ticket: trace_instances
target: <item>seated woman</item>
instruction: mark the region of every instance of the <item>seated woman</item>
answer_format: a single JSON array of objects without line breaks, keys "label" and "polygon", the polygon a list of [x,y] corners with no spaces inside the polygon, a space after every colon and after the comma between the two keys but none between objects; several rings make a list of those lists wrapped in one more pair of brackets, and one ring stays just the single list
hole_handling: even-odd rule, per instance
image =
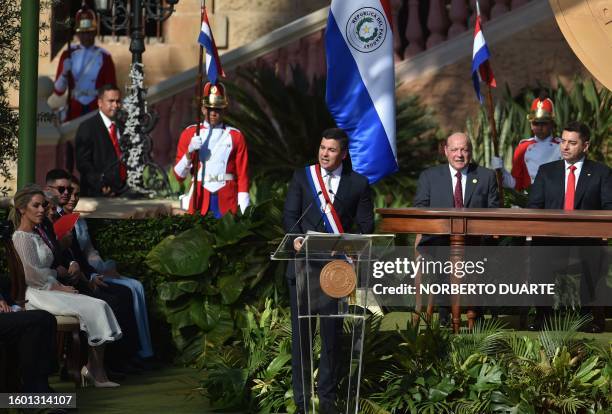
[{"label": "seated woman", "polygon": [[[75,227],[77,238],[80,246],[87,259],[88,263],[99,273],[104,275],[104,282],[126,286],[131,290],[133,297],[134,313],[137,323],[140,348],[138,352],[138,356],[143,359],[150,358],[153,354],[144,289],[142,283],[136,279],[120,275],[117,271],[115,262],[111,260],[104,261],[101,257],[99,253],[94,247],[90,238],[87,225],[85,219],[79,218]],[[69,201],[64,207],[65,213],[73,213],[80,199],[80,184],[78,179],[74,175],[71,179],[71,186],[73,190]]]},{"label": "seated woman", "polygon": [[[26,295],[28,309],[38,309],[45,310],[55,315],[65,315],[79,317],[81,329],[86,332],[90,349],[88,362],[81,372],[83,384],[90,381],[97,387],[116,387],[120,385],[109,381],[103,364],[105,343],[115,341],[121,337],[122,332],[112,311],[106,302],[88,296],[80,295],[74,287],[61,284],[56,279],[56,271],[50,268],[53,262],[53,253],[34,228],[42,222],[45,215],[46,201],[42,189],[35,185],[29,185],[17,191],[14,197],[14,208],[10,211],[16,230],[12,237],[14,246],[22,262],[27,286]],[[75,269],[69,269],[72,273]]]}]

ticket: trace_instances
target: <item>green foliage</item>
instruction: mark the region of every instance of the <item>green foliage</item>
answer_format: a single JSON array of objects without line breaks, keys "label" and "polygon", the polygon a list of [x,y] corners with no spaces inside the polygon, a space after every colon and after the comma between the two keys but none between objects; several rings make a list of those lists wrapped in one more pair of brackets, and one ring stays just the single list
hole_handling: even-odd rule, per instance
[{"label": "green foliage", "polygon": [[229,409],[250,408],[249,412],[272,413],[281,411],[286,405],[295,411],[291,397],[291,347],[290,318],[288,309],[274,306],[272,300],[267,299],[262,311],[248,305],[239,313],[238,324],[242,333],[234,342],[225,346],[209,358],[205,365],[205,379],[202,384],[206,395],[210,400],[213,407],[220,409]]},{"label": "green foliage", "polygon": [[[15,89],[19,79],[20,9],[19,2],[9,1],[0,1],[0,25],[2,29],[0,33],[0,75],[0,149],[0,177],[7,181],[13,179],[12,164],[17,158],[17,144],[19,117],[17,111],[9,105],[8,95],[10,89]],[[0,195],[8,195],[8,188],[0,185]]]},{"label": "green foliage", "polygon": [[[152,248],[146,257],[146,263],[157,275],[158,296],[160,309],[170,326],[173,341],[183,362],[204,366],[208,361],[209,353],[213,352],[215,358],[219,358],[217,349],[230,340],[236,340],[240,333],[237,323],[245,303],[257,307],[262,306],[264,299],[284,290],[283,267],[269,260],[269,255],[283,234],[279,224],[280,213],[280,200],[270,200],[248,209],[244,215],[227,214],[220,220],[195,220],[194,227],[175,235],[169,235]],[[232,358],[221,361],[233,362]]]}]

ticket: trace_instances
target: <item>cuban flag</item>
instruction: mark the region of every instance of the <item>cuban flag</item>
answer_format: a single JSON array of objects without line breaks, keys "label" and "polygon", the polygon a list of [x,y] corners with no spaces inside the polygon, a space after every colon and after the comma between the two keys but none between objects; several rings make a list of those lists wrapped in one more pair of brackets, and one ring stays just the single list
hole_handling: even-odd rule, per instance
[{"label": "cuban flag", "polygon": [[327,76],[326,99],[327,105],[338,126],[346,131],[349,137],[349,150],[354,170],[368,178],[370,183],[374,183],[386,176],[398,170],[396,147],[395,103],[395,83],[391,13],[390,0],[332,0],[325,37],[327,64]]},{"label": "cuban flag", "polygon": [[202,14],[201,29],[198,38],[198,42],[206,49],[206,71],[208,79],[213,85],[216,84],[219,76],[225,77],[225,74],[222,68],[221,63],[210,26],[206,10],[205,7]]},{"label": "cuban flag", "polygon": [[480,92],[480,83],[481,81],[492,87],[496,87],[496,82],[490,64],[490,54],[481,27],[481,23],[480,12],[478,2],[476,2],[477,14],[475,22],[472,67],[472,78],[475,91],[477,97],[482,104],[483,98]]}]

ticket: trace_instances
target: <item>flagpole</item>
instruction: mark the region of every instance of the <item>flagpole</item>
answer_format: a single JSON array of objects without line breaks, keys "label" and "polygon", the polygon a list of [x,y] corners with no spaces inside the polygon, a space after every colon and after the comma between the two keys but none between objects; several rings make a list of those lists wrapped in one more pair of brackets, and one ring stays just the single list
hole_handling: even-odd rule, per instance
[{"label": "flagpole", "polygon": [[[494,110],[492,94],[492,89],[490,85],[487,85],[487,100],[488,114],[489,122],[491,130],[491,138],[494,156],[499,158],[499,151],[497,133],[495,120],[494,115]],[[504,208],[504,197],[502,169],[495,169],[499,193],[500,201],[500,207]]]},{"label": "flagpole", "polygon": [[[494,156],[499,158],[499,149],[497,135],[496,125],[494,115],[494,108],[492,94],[492,89],[489,80],[487,80],[487,101],[488,115],[491,132],[491,138]],[[500,200],[500,207],[504,208],[504,199],[503,180],[502,169],[496,169],[496,180],[498,185],[498,189]],[[478,16],[480,16],[480,9],[478,0],[476,0],[476,11]]]},{"label": "flagpole", "polygon": [[[199,136],[202,124],[202,120],[203,78],[203,46],[199,43],[199,49],[198,72],[196,79],[197,96],[196,133]],[[194,200],[193,204],[194,208],[194,213],[200,214],[200,207],[198,194],[199,186],[197,178],[198,177],[199,161],[199,150],[196,150],[192,155],[193,175],[194,188],[193,193]],[[201,13],[200,24],[202,24],[205,8],[205,0],[201,0]]]}]

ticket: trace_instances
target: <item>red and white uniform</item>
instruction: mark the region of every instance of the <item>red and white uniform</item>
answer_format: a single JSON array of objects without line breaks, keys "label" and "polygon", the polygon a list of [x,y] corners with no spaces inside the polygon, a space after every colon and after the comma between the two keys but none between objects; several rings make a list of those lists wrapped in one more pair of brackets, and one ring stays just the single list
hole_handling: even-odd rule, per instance
[{"label": "red and white uniform", "polygon": [[[229,211],[235,214],[239,204],[243,212],[249,204],[248,193],[249,189],[248,166],[248,156],[246,142],[243,135],[238,129],[224,125],[213,129],[209,137],[209,124],[204,122],[200,130],[200,136],[206,141],[210,154],[205,164],[199,161],[198,176],[195,185],[198,185],[197,194],[201,214],[205,215],[209,209],[211,193],[217,193],[220,213],[224,214]],[[174,168],[174,172],[177,179],[182,182],[189,172],[193,172],[193,164],[196,160],[191,158],[195,157],[196,152],[190,157],[188,150],[189,145],[197,130],[197,125],[192,125],[183,130],[179,139]],[[188,208],[189,213],[194,214],[194,184],[193,180],[189,191]]]},{"label": "red and white uniform", "polygon": [[511,174],[515,181],[515,189],[519,192],[530,187],[536,177],[539,167],[543,164],[562,159],[560,151],[560,139],[550,136],[544,139],[540,139],[533,137],[521,140],[514,153]]},{"label": "red and white uniform", "polygon": [[[106,84],[116,85],[116,77],[114,64],[111,55],[106,50],[94,45],[88,48],[78,45],[73,45],[70,49],[63,52],[58,65],[54,87],[54,94],[59,96],[63,95],[68,87],[70,87],[71,99],[69,111],[64,121],[69,121],[93,110],[97,109],[97,89]],[[69,76],[63,74],[64,61],[70,57],[71,65]]]}]

